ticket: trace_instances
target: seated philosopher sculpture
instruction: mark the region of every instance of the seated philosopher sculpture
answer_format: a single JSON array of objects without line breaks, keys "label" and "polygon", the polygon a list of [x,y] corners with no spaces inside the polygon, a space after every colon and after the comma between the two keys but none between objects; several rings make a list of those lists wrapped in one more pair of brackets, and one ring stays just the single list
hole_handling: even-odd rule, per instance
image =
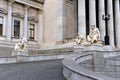
[{"label": "seated philosopher sculpture", "polygon": [[94,26],[96,25],[92,25],[90,29],[90,32],[88,36],[87,35],[87,39],[91,44],[95,43],[98,43],[100,40],[100,33],[98,28],[96,27]]},{"label": "seated philosopher sculpture", "polygon": [[81,44],[83,40],[84,39],[82,35],[78,34],[79,35],[75,38],[75,42],[78,44]]},{"label": "seated philosopher sculpture", "polygon": [[16,43],[14,50],[17,51],[26,51],[27,50],[26,47],[26,42],[27,42],[25,38],[21,38],[21,40],[20,38],[17,44]]}]

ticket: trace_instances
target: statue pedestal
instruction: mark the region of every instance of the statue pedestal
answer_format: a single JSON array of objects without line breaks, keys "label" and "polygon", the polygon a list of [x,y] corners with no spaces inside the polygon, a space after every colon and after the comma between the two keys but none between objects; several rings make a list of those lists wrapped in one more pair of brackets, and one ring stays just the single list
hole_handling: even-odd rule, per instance
[{"label": "statue pedestal", "polygon": [[16,60],[17,62],[21,62],[28,61],[28,51],[13,51],[12,54],[12,56],[16,56]]},{"label": "statue pedestal", "polygon": [[84,51],[103,51],[104,49],[104,47],[103,46],[91,45],[85,45]]},{"label": "statue pedestal", "polygon": [[111,46],[110,45],[106,46],[102,46],[92,45],[87,46],[89,45],[85,46],[84,51],[114,51],[114,48]]},{"label": "statue pedestal", "polygon": [[12,51],[12,55],[15,56],[28,56],[28,51]]},{"label": "statue pedestal", "polygon": [[81,54],[84,49],[84,46],[79,45],[75,45],[77,46],[74,46],[74,53],[78,53]]}]

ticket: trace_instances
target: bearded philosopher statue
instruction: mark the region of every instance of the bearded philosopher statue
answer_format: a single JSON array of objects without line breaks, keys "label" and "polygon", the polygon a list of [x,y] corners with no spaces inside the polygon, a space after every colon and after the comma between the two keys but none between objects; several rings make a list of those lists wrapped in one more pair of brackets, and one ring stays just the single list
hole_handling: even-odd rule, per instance
[{"label": "bearded philosopher statue", "polygon": [[100,40],[100,33],[98,28],[96,27],[94,26],[96,25],[92,25],[90,29],[90,32],[88,36],[87,35],[87,39],[91,44],[98,43]]}]

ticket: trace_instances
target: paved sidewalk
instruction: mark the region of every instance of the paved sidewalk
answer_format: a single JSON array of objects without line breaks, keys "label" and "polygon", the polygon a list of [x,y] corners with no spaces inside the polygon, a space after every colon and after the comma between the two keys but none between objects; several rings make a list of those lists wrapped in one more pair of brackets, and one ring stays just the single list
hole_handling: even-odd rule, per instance
[{"label": "paved sidewalk", "polygon": [[41,61],[33,62],[24,63],[8,64],[0,65],[0,80],[65,80],[65,79],[62,74],[62,70],[63,66],[62,64],[62,60],[49,60],[45,61]]}]

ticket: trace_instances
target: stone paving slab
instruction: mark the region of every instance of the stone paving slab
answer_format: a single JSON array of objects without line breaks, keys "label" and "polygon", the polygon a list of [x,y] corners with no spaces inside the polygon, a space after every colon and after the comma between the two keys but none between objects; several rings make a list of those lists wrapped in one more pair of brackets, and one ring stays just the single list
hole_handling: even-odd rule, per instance
[{"label": "stone paving slab", "polygon": [[65,78],[64,78],[62,73],[63,69],[63,67],[62,60],[47,60],[45,61],[28,62],[20,63],[4,64],[2,65],[1,63],[0,67],[0,80],[65,80]]}]

